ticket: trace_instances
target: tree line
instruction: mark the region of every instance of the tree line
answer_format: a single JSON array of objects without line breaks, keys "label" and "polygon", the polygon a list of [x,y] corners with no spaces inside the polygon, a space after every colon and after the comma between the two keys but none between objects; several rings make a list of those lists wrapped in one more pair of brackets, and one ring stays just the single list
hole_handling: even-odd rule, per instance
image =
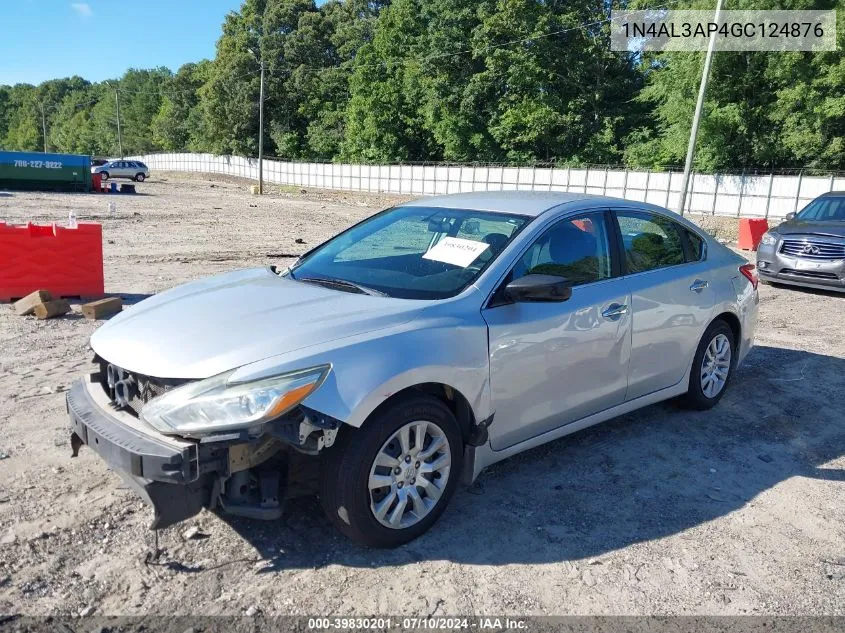
[{"label": "tree line", "polygon": [[[623,164],[632,168],[656,168],[683,164],[704,53],[625,54],[609,51],[608,0],[329,0],[319,6],[312,0],[248,0],[225,18],[214,58],[171,69],[131,69],[115,80],[93,83],[76,76],[32,85],[0,86],[0,148],[51,151],[110,156],[118,155],[117,110],[118,102],[124,155],[163,151],[187,151],[256,156],[258,146],[258,103],[261,61],[266,65],[264,154],[292,160],[378,162],[425,161],[590,164]],[[696,169],[805,168],[845,171],[845,0],[757,0],[727,0],[727,9],[837,9],[837,51],[818,53],[719,52],[715,55],[699,138]],[[654,0],[629,0],[628,8],[656,6]],[[684,8],[710,8],[711,2],[691,1]]]}]

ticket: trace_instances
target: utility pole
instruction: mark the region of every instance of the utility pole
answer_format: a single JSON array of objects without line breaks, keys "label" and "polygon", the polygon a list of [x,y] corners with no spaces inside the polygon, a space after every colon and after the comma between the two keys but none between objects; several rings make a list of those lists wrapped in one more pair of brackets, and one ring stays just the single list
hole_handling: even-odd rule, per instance
[{"label": "utility pole", "polygon": [[264,97],[265,75],[265,65],[263,59],[260,62],[260,85],[259,108],[259,137],[258,141],[259,183],[259,195],[263,195],[263,151],[264,129]]},{"label": "utility pole", "polygon": [[[684,215],[687,192],[694,155],[701,114],[705,97],[711,64],[715,46],[718,34],[713,34],[708,45],[700,85],[689,141],[681,189],[681,195],[679,209],[679,214]],[[714,23],[718,24],[723,0],[717,0]]]},{"label": "utility pole", "polygon": [[118,138],[119,152],[119,157],[123,159],[122,141],[120,115],[119,88],[115,88],[116,107],[117,127]]},{"label": "utility pole", "polygon": [[44,104],[40,103],[41,114],[42,122],[42,128],[44,148],[44,154],[48,153],[47,141],[47,137],[46,120],[45,115]]}]

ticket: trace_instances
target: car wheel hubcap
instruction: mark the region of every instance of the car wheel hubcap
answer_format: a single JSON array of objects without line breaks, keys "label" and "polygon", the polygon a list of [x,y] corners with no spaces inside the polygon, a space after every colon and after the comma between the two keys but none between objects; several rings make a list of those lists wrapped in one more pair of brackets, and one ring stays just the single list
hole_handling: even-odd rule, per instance
[{"label": "car wheel hubcap", "polygon": [[722,333],[713,338],[708,346],[702,362],[700,375],[702,391],[707,398],[714,398],[721,392],[726,383],[730,369],[731,359],[731,346],[727,337]]},{"label": "car wheel hubcap", "polygon": [[426,421],[413,421],[401,427],[386,441],[377,454],[371,467],[368,484],[371,510],[375,518],[383,525],[392,529],[403,529],[414,525],[430,513],[439,501],[449,480],[451,464],[451,457],[449,441],[442,429],[434,423]]}]

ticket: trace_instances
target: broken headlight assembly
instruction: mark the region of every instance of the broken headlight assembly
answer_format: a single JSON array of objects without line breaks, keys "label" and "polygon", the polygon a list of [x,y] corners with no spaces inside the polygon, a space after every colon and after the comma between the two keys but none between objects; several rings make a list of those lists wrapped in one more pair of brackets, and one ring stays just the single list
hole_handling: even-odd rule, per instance
[{"label": "broken headlight assembly", "polygon": [[140,412],[141,419],[163,433],[190,436],[202,436],[220,432],[251,430],[290,411],[321,385],[331,368],[328,364],[283,374],[254,381],[229,384],[228,380],[233,375],[235,370],[177,388],[149,401]]}]

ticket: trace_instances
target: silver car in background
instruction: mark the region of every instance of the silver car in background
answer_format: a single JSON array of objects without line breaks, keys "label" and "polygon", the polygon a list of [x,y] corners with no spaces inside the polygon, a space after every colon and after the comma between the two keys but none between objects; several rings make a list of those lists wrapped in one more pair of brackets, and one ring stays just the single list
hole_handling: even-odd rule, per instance
[{"label": "silver car in background", "polygon": [[818,197],[796,214],[789,214],[784,222],[764,235],[757,251],[757,265],[762,281],[781,283],[817,289],[845,292],[845,192],[831,192]]},{"label": "silver car in background", "polygon": [[755,267],[678,215],[649,204],[571,193],[489,192],[419,199],[378,213],[305,254],[292,267],[243,270],[196,281],[145,300],[109,321],[91,337],[96,371],[73,385],[67,396],[74,454],[85,444],[101,455],[155,509],[154,527],[170,526],[204,509],[261,519],[278,518],[290,473],[309,464],[320,469],[320,500],[329,519],[348,537],[368,546],[395,547],[424,533],[442,513],[458,482],[471,483],[485,467],[515,454],[633,410],[674,397],[699,410],[713,407],[725,393],[736,367],[752,347],[758,304]]},{"label": "silver car in background", "polygon": [[143,182],[150,177],[150,171],[147,165],[140,161],[119,159],[111,161],[96,167],[92,167],[92,174],[100,174],[103,181],[113,178],[127,178],[139,182]]}]

